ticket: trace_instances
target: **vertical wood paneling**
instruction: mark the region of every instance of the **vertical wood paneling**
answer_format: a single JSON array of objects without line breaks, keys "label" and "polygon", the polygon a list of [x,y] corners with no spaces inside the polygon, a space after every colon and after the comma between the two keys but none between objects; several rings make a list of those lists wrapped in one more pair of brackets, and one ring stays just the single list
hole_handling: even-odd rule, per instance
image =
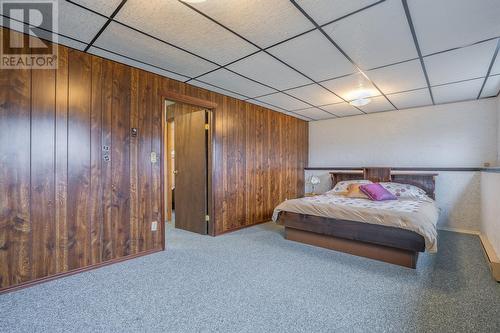
[{"label": "vertical wood paneling", "polygon": [[151,177],[152,173],[150,159],[152,132],[152,114],[147,110],[151,110],[153,94],[152,88],[153,78],[151,75],[141,75],[139,79],[139,109],[138,126],[139,130],[138,157],[138,167],[141,171],[138,178],[138,193],[139,197],[138,210],[139,223],[138,228],[138,245],[139,251],[143,251],[147,249],[151,241],[151,234],[149,222],[152,216],[151,209]]},{"label": "vertical wood paneling", "polygon": [[131,71],[130,67],[115,63],[113,70],[113,106],[112,129],[111,163],[112,173],[112,224],[114,228],[114,234],[117,240],[113,245],[113,250],[115,257],[121,257],[130,254],[130,177],[130,148],[129,143],[130,121],[130,103]]},{"label": "vertical wood paneling", "polygon": [[55,165],[55,154],[54,150],[55,134],[55,86],[56,74],[54,70],[32,70],[31,125],[31,199],[32,249],[32,278],[36,279],[45,276],[55,274],[56,270],[55,241],[55,209],[54,205],[55,191],[54,187]]},{"label": "vertical wood paneling", "polygon": [[[273,209],[280,201],[302,194],[304,181],[303,167],[307,164],[307,123],[297,119],[248,103],[64,47],[59,45],[58,70],[0,70],[0,288],[5,288],[54,274],[82,268],[130,255],[162,248],[162,226],[158,232],[151,231],[151,221],[161,222],[161,164],[150,162],[151,151],[162,157],[162,95],[173,92],[216,102],[218,107],[213,111],[213,135],[212,194],[214,209],[212,234],[218,234],[269,220]],[[137,138],[129,136],[132,126],[138,129]],[[190,112],[191,106],[180,112]]]},{"label": "vertical wood paneling", "polygon": [[102,258],[103,261],[111,260],[115,256],[113,251],[114,235],[114,230],[112,216],[112,162],[111,158],[112,136],[113,98],[113,63],[105,60],[102,67],[102,85],[103,89],[102,94],[102,123],[101,138],[103,155],[101,184],[102,188],[102,203],[101,207],[103,211],[102,234],[101,238]]},{"label": "vertical wood paneling", "polygon": [[91,60],[90,56],[71,50],[68,55],[69,61],[68,122],[68,196],[67,201],[68,231],[68,269],[73,269],[87,266],[90,262],[90,149],[91,145],[90,134],[91,99]]},{"label": "vertical wood paneling", "polygon": [[257,162],[256,159],[257,148],[256,141],[256,118],[257,114],[253,110],[254,108],[250,105],[246,105],[245,113],[246,117],[245,121],[246,125],[246,166],[245,175],[246,191],[245,190],[246,197],[246,217],[247,223],[254,224],[257,220],[257,200],[256,202],[257,188],[258,184],[253,181],[256,177]]},{"label": "vertical wood paneling", "polygon": [[[130,141],[130,243],[131,253],[134,254],[138,252],[138,236],[139,214],[138,209],[139,205],[138,186],[138,148],[139,132],[135,137],[131,136]],[[136,69],[132,69],[131,76],[130,125],[131,128],[138,128],[138,124],[139,110],[138,106],[139,94],[139,80],[140,72]]]},{"label": "vertical wood paneling", "polygon": [[68,175],[67,171],[68,147],[67,142],[68,138],[67,134],[68,130],[68,49],[64,47],[59,46],[58,55],[58,66],[56,80],[56,108],[55,131],[55,209],[56,265],[56,272],[64,272],[68,270],[68,260],[67,205],[67,185]]},{"label": "vertical wood paneling", "polygon": [[[151,145],[151,152],[155,152],[157,155],[157,163],[151,163],[151,179],[152,183],[151,196],[151,202],[152,220],[147,223],[149,233],[151,234],[150,223],[154,221],[158,222],[158,230],[163,231],[163,222],[161,215],[161,167],[160,158],[164,158],[161,151],[162,131],[162,120],[161,113],[163,112],[161,98],[158,96],[159,88],[158,76],[154,76],[152,79],[152,97],[151,95],[152,104],[150,110],[152,114]],[[152,235],[152,243],[155,248],[161,246],[161,232],[154,232]],[[149,74],[148,77],[152,77]]]},{"label": "vertical wood paneling", "polygon": [[30,203],[30,107],[31,85],[31,74],[29,70],[2,70],[0,77],[0,224],[0,288],[25,282],[31,280],[31,236]]},{"label": "vertical wood paneling", "polygon": [[90,139],[91,143],[90,150],[90,220],[90,260],[91,264],[101,263],[102,259],[102,217],[103,212],[102,205],[102,146],[102,98],[103,93],[102,76],[102,68],[103,62],[101,58],[92,57],[92,82],[90,128]]}]

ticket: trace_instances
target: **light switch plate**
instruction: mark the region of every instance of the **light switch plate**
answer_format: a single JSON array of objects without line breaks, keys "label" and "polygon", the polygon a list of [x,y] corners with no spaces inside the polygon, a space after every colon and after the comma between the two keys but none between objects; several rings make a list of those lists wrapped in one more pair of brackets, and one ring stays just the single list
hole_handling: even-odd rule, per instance
[{"label": "light switch plate", "polygon": [[156,163],[157,161],[157,156],[156,152],[151,152],[151,156],[150,160],[151,158],[151,163]]},{"label": "light switch plate", "polygon": [[151,230],[153,231],[157,231],[158,226],[158,222],[157,221],[153,221],[151,225]]}]

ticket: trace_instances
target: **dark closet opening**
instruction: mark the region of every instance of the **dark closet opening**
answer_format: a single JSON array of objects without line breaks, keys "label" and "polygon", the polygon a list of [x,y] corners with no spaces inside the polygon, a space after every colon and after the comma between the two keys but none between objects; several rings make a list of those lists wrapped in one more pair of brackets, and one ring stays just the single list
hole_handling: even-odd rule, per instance
[{"label": "dark closet opening", "polygon": [[211,127],[212,111],[204,107],[188,104],[166,99],[165,103],[164,134],[164,155],[163,159],[164,171],[164,202],[166,214],[166,223],[170,223],[172,227],[202,234],[209,234],[210,215],[209,211],[210,205],[210,173],[209,163],[211,159]]}]

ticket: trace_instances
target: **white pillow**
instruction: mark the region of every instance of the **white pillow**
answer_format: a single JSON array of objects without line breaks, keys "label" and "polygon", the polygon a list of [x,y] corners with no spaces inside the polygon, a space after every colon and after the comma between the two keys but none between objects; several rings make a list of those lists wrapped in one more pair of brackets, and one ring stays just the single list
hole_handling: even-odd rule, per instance
[{"label": "white pillow", "polygon": [[422,200],[426,200],[430,199],[424,190],[416,186],[408,184],[404,184],[393,182],[381,182],[380,185],[381,185],[395,196],[402,199]]},{"label": "white pillow", "polygon": [[336,184],[333,188],[333,189],[325,193],[340,193],[347,192],[347,189],[349,185],[354,184],[371,184],[372,182],[368,180],[361,179],[359,180],[353,180],[341,181]]}]

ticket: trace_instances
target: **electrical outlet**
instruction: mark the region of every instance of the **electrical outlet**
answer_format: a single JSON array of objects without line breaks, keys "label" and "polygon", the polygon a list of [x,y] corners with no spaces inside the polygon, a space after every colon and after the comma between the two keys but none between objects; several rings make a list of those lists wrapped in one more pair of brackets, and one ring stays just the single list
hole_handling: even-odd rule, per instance
[{"label": "electrical outlet", "polygon": [[157,231],[158,226],[158,222],[157,221],[153,221],[151,225],[151,230],[153,231]]},{"label": "electrical outlet", "polygon": [[151,163],[153,163],[153,164],[157,162],[158,156],[157,158],[157,153],[155,152],[151,152],[151,156],[150,157]]}]

